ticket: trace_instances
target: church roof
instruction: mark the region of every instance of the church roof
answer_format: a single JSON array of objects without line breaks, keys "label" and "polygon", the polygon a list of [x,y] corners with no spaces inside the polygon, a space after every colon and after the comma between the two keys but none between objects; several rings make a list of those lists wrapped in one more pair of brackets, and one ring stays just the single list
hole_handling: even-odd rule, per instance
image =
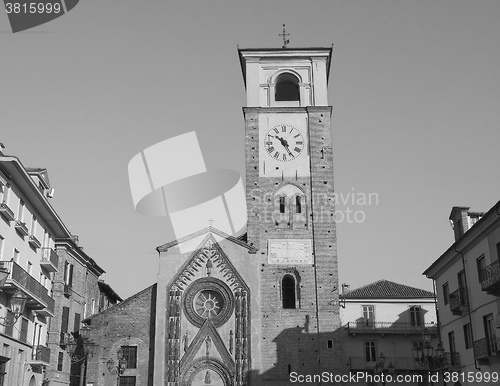
[{"label": "church roof", "polygon": [[256,253],[257,249],[251,245],[247,244],[246,242],[241,239],[242,237],[237,238],[229,235],[211,226],[209,226],[194,233],[186,236],[179,239],[174,240],[157,247],[156,250],[159,252],[166,252],[170,248],[207,233],[212,233],[217,235],[223,238],[231,241],[239,245],[248,249],[250,253]]},{"label": "church roof", "polygon": [[343,294],[342,297],[347,299],[364,298],[434,298],[434,294],[429,291],[405,285],[382,279],[367,285],[355,289]]}]

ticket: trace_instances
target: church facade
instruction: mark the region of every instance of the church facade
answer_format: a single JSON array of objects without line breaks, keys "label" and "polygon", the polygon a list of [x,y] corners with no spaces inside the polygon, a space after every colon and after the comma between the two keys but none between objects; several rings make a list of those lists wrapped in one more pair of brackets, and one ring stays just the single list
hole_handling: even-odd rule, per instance
[{"label": "church facade", "polygon": [[211,226],[158,247],[160,263],[157,283],[143,291],[91,318],[92,339],[99,345],[97,354],[88,358],[86,384],[95,386],[114,385],[193,385],[234,386],[253,385],[288,385],[293,375],[341,374],[345,370],[341,358],[339,309],[331,127],[330,123],[332,108],[328,105],[327,88],[332,48],[238,49],[248,104],[243,108],[246,144],[246,195],[248,218],[246,233],[238,237],[228,235]]}]

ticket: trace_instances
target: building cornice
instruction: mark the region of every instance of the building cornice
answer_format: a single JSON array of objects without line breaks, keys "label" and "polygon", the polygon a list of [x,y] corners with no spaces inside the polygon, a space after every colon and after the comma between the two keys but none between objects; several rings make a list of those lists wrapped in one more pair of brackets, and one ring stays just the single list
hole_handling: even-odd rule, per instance
[{"label": "building cornice", "polygon": [[55,237],[70,237],[71,234],[51,205],[48,200],[40,190],[26,169],[18,158],[13,156],[0,156],[0,170],[8,180],[13,180],[14,182],[37,212],[37,215],[44,220],[48,228],[51,229]]},{"label": "building cornice", "polygon": [[433,263],[422,273],[427,277],[434,279],[444,270],[459,259],[461,253],[465,253],[482,240],[481,235],[486,235],[494,228],[500,226],[500,201],[498,201],[490,210],[457,240]]}]

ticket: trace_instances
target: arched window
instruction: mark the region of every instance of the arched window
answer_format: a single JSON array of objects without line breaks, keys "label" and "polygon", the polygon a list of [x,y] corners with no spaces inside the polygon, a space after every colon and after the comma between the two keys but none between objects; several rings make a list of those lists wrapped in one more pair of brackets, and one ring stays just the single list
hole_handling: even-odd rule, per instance
[{"label": "arched window", "polygon": [[283,277],[282,282],[282,299],[283,309],[295,309],[296,307],[295,281],[295,280],[292,276],[287,274]]},{"label": "arched window", "polygon": [[295,201],[296,207],[296,213],[302,213],[301,206],[301,196],[296,196],[295,199],[296,203]]},{"label": "arched window", "polygon": [[285,213],[285,197],[283,196],[281,197],[279,197],[279,207],[280,213]]},{"label": "arched window", "polygon": [[300,101],[299,81],[297,77],[289,73],[283,73],[278,76],[276,80],[275,95],[275,101]]}]

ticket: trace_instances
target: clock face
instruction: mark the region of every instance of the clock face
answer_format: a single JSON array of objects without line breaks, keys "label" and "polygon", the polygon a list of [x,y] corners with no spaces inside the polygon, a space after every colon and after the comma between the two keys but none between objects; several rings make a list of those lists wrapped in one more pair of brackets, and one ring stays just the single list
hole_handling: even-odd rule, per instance
[{"label": "clock face", "polygon": [[304,146],[304,140],[302,135],[298,129],[290,125],[284,124],[280,124],[269,130],[265,137],[264,141],[265,149],[270,156],[276,160],[284,162],[294,160],[302,153]]}]

